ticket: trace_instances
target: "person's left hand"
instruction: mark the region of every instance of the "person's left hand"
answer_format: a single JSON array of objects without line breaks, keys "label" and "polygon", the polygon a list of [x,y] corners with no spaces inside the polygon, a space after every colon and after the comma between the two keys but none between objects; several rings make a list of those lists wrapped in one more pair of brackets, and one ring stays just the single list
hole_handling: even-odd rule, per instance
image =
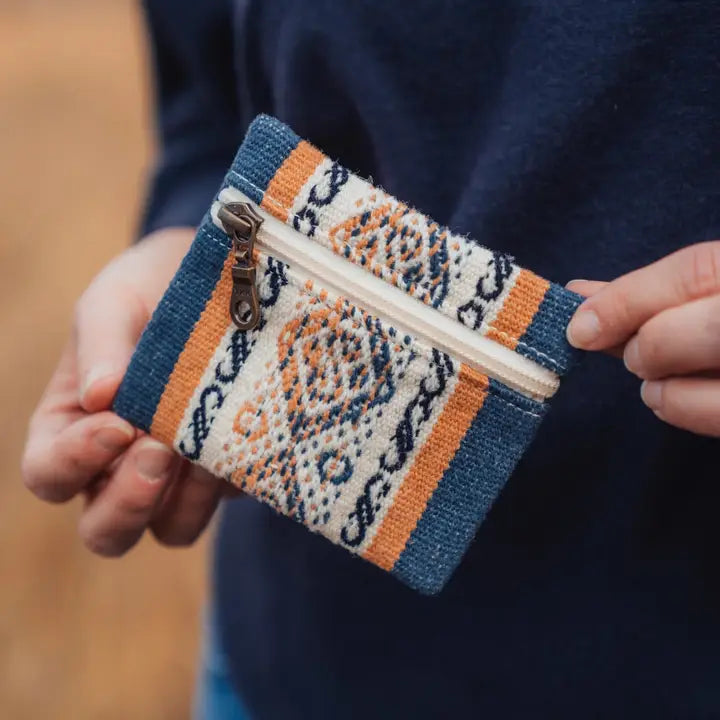
[{"label": "person's left hand", "polygon": [[628,370],[642,379],[641,394],[643,401],[665,422],[699,434],[720,437],[720,240],[690,246],[608,283],[576,279],[568,284],[568,288],[589,298],[580,306],[568,328],[568,338],[571,344],[581,349],[610,352],[622,356]]},{"label": "person's left hand", "polygon": [[83,494],[86,500],[77,529],[87,548],[103,556],[120,556],[132,548],[149,528],[159,541],[172,546],[192,544],[208,524],[222,496],[237,493],[230,484],[218,479],[153,439],[135,431],[133,427],[111,411],[112,402],[141,333],[196,234],[193,228],[167,228],[154,232],[110,262],[95,278],[76,304],[74,327],[50,382],[31,419],[22,465],[24,483],[37,497],[48,502],[64,502]]}]

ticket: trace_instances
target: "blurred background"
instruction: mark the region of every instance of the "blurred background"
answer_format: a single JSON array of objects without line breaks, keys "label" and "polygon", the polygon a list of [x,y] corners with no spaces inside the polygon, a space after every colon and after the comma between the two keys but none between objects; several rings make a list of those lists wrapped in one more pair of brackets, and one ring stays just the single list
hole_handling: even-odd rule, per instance
[{"label": "blurred background", "polygon": [[20,481],[19,464],[27,421],[56,361],[70,325],[73,303],[96,272],[132,240],[152,148],[146,50],[138,3],[133,0],[0,0],[0,398],[0,717],[14,720],[25,718],[183,718],[189,715],[198,643],[198,626],[206,585],[207,537],[190,551],[160,548],[148,537],[123,560],[100,560],[85,550],[74,532],[80,504],[49,506],[33,499]]}]

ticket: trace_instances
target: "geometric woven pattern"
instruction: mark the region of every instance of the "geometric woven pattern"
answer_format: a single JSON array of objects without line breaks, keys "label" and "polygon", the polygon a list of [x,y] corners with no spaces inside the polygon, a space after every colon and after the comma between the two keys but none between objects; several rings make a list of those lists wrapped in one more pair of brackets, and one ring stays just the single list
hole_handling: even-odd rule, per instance
[{"label": "geometric woven pattern", "polygon": [[[214,225],[208,213],[191,248],[142,337],[114,404],[118,413],[195,462],[423,592],[437,592],[451,575],[477,528],[531,440],[546,407],[506,387],[414,337],[403,335],[343,298],[298,277],[289,266],[261,254],[258,258],[260,321],[254,329],[243,333],[230,320],[231,267],[234,261],[229,238]],[[565,339],[565,329],[580,298],[516,265],[510,257],[486,249],[444,228],[332,161],[277,120],[261,115],[251,126],[224,184],[240,189],[266,211],[321,244],[460,323],[563,375],[575,356]]]}]

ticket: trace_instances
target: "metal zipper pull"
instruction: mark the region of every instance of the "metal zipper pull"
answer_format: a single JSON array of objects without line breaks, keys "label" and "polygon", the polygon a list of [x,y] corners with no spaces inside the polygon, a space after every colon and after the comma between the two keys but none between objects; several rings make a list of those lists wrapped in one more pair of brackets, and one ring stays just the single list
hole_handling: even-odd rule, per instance
[{"label": "metal zipper pull", "polygon": [[257,212],[250,203],[242,202],[232,202],[221,205],[217,216],[225,231],[232,240],[235,259],[235,263],[232,268],[233,286],[230,303],[230,314],[233,321],[240,330],[247,331],[256,327],[260,318],[260,312],[256,282],[256,269],[254,257],[254,245],[257,233],[264,220]]}]

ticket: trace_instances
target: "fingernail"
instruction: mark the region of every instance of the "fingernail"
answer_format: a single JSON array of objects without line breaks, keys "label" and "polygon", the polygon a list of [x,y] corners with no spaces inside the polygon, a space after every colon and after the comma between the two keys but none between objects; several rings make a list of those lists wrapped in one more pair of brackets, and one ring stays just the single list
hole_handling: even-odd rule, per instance
[{"label": "fingernail", "polygon": [[576,283],[582,283],[587,282],[587,280],[580,278],[576,278],[567,282],[565,287],[568,289],[572,289],[570,287]]},{"label": "fingernail", "polygon": [[154,440],[145,440],[143,447],[138,453],[136,461],[136,466],[139,474],[149,482],[156,482],[166,478],[170,471],[173,457],[173,453],[169,448]]},{"label": "fingernail", "polygon": [[86,374],[82,381],[80,395],[80,400],[84,399],[89,389],[99,380],[113,376],[119,372],[118,368],[108,363],[100,363],[100,364],[93,366]]},{"label": "fingernail", "polygon": [[593,310],[581,310],[576,313],[571,321],[567,329],[567,338],[570,344],[578,348],[588,348],[598,336],[600,332],[600,325],[598,317]]},{"label": "fingernail", "polygon": [[662,404],[662,382],[658,381],[646,381],[642,383],[640,393],[643,401],[651,410],[658,410]]},{"label": "fingernail", "polygon": [[633,337],[627,344],[623,356],[623,360],[626,368],[633,374],[640,375],[642,370],[642,366],[639,348],[639,342],[637,337]]},{"label": "fingernail", "polygon": [[126,447],[134,438],[135,432],[130,424],[120,421],[106,425],[96,431],[93,437],[96,443],[103,449],[107,451],[116,452]]}]

